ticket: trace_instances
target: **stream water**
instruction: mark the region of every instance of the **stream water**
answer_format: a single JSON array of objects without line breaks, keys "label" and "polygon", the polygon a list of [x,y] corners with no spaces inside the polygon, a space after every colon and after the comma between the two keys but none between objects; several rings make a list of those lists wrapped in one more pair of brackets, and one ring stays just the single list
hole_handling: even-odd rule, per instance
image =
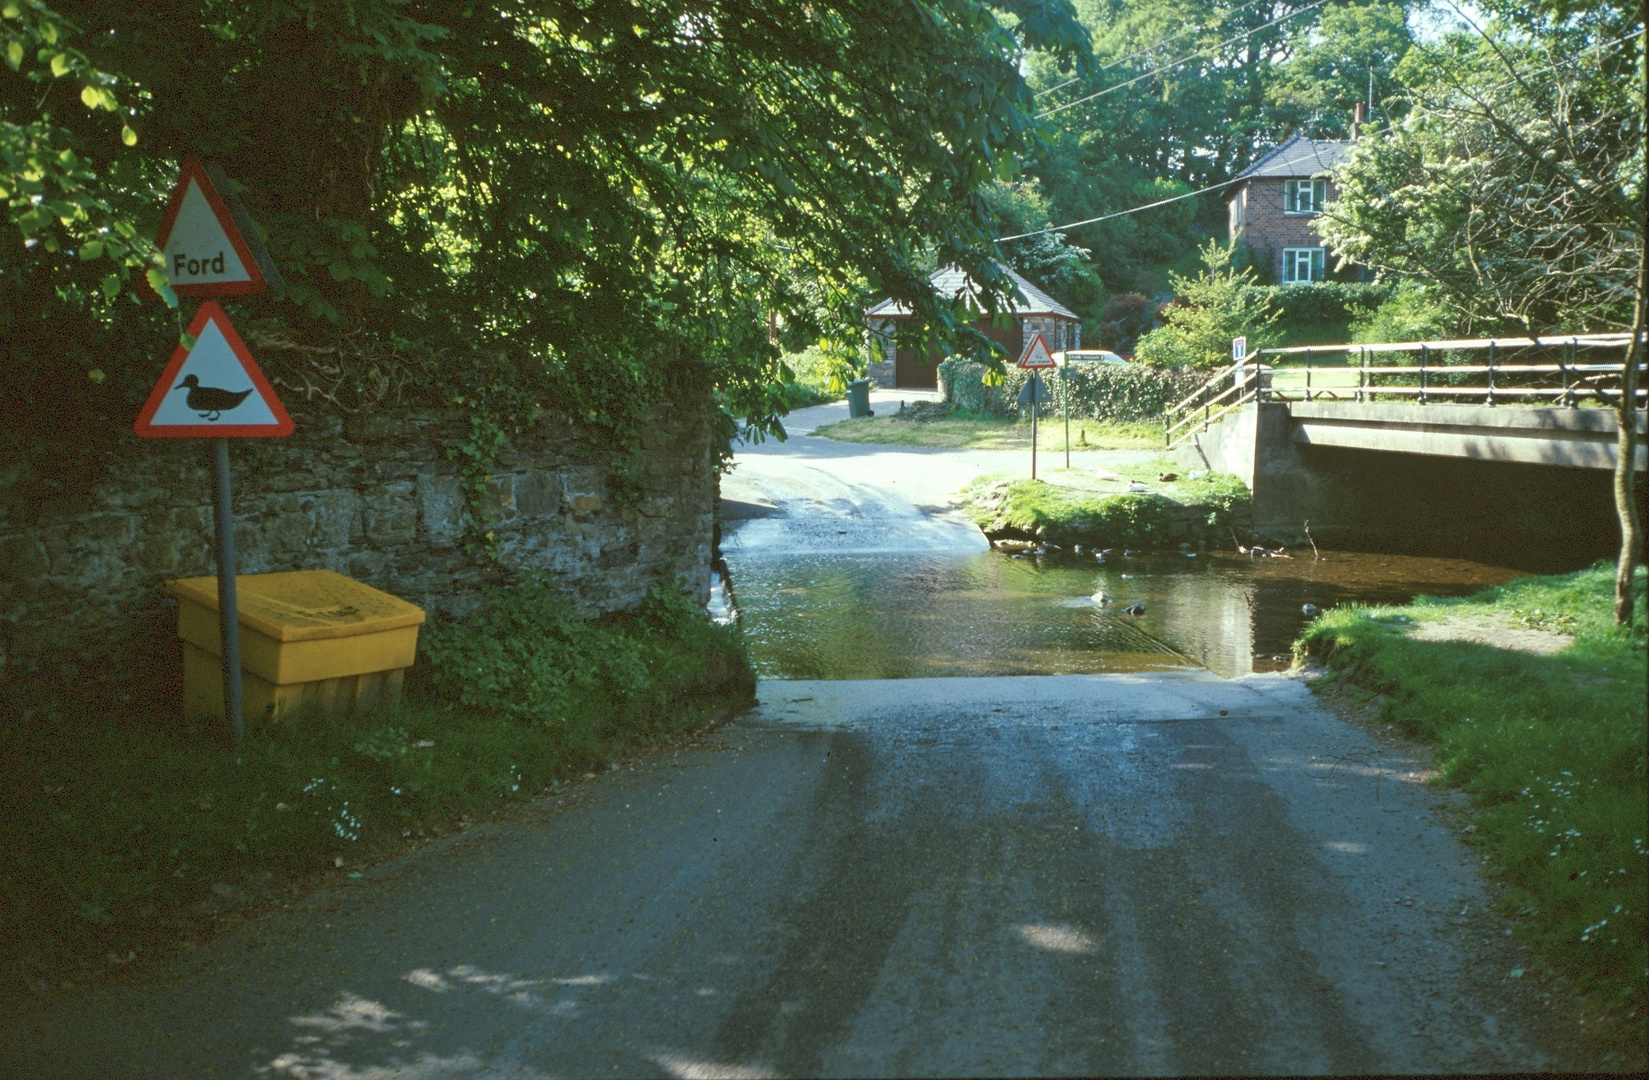
[{"label": "stream water", "polygon": [[[1308,552],[1291,559],[1257,559],[1217,552],[1191,558],[1175,553],[1095,561],[1091,556],[1013,557],[994,552],[788,555],[749,549],[728,554],[733,594],[760,675],[765,678],[858,679],[945,676],[1131,672],[1201,666],[1227,677],[1286,667],[1291,644],[1308,620],[1301,608],[1309,603],[1323,610],[1346,603],[1406,603],[1419,594],[1464,595],[1510,579],[1517,571],[1463,560],[1324,551],[1318,561]],[[1123,607],[1138,603],[1146,608],[1141,616],[1126,614]],[[1114,598],[1108,605],[1094,601],[1096,591]]]}]

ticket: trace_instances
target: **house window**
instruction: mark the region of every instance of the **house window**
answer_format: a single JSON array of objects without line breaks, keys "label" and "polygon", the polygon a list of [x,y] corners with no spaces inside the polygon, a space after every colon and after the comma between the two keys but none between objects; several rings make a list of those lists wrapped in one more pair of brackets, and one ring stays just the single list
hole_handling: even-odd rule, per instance
[{"label": "house window", "polygon": [[1325,278],[1325,249],[1321,247],[1312,248],[1284,248],[1283,253],[1283,279],[1284,283],[1319,281]]},{"label": "house window", "polygon": [[1285,180],[1285,212],[1292,214],[1313,214],[1320,213],[1326,198],[1326,179]]}]

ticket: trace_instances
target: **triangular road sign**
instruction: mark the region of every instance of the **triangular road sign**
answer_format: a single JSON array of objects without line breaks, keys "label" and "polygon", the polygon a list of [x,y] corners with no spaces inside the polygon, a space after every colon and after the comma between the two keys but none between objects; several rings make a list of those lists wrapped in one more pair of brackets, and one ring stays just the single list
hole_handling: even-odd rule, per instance
[{"label": "triangular road sign", "polygon": [[188,297],[256,294],[280,279],[252,227],[251,220],[220,169],[207,165],[192,155],[185,159],[155,240],[165,257],[164,273],[177,295]]},{"label": "triangular road sign", "polygon": [[221,437],[274,437],[292,434],[293,422],[221,307],[213,301],[203,302],[187,332],[194,341],[192,349],[180,343],[133,426],[139,436],[154,438]]},{"label": "triangular road sign", "polygon": [[1040,333],[1036,333],[1027,344],[1018,363],[1019,369],[1032,370],[1052,369],[1058,367]]}]

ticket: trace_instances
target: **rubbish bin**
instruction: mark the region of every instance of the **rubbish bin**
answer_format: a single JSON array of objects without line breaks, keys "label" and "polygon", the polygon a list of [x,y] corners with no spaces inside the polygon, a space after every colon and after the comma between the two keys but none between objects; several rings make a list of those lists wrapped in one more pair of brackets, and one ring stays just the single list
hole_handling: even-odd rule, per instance
[{"label": "rubbish bin", "polygon": [[847,395],[850,418],[870,417],[874,415],[869,405],[869,395],[870,383],[866,378],[850,381],[847,385]]},{"label": "rubbish bin", "polygon": [[[323,570],[236,576],[246,715],[277,720],[284,714],[306,711],[332,716],[368,711],[399,700],[405,669],[414,663],[418,630],[426,618],[422,608],[333,572]],[[223,717],[223,707],[216,577],[202,577],[167,581],[167,588],[179,601],[179,633],[184,649],[184,707],[188,719]]]}]

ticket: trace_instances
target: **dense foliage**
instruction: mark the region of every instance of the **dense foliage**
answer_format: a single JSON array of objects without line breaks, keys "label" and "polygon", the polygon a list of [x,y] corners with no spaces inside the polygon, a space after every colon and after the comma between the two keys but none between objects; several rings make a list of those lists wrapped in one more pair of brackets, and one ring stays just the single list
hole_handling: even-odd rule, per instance
[{"label": "dense foliage", "polygon": [[1360,141],[1342,174],[1340,196],[1329,207],[1320,230],[1345,258],[1426,283],[1433,298],[1450,306],[1462,328],[1510,327],[1523,332],[1593,331],[1629,325],[1637,269],[1644,246],[1644,82],[1641,64],[1642,23],[1638,5],[1601,3],[1576,12],[1566,4],[1485,4],[1498,17],[1479,31],[1463,30],[1413,48],[1394,72],[1407,114]]},{"label": "dense foliage", "polygon": [[189,150],[215,158],[240,185],[289,286],[231,309],[267,368],[284,386],[353,410],[399,396],[483,404],[503,415],[547,406],[617,434],[635,422],[650,401],[688,383],[718,385],[728,408],[764,424],[781,401],[771,322],[810,339],[855,334],[866,287],[912,300],[928,328],[977,349],[953,305],[928,290],[925,270],[935,259],[978,267],[987,308],[1009,287],[988,259],[992,216],[979,191],[1031,150],[1031,98],[1018,69],[1027,48],[1086,55],[1085,36],[1064,0],[842,0],[830,4],[743,0],[438,3],[418,0],[159,0],[139,5],[64,0],[60,17],[35,0],[7,0],[0,12],[10,72],[0,73],[0,175],[11,225],[0,239],[5,396],[63,420],[100,407],[124,415],[152,379],[177,330],[160,304],[138,304],[131,289],[180,157]]}]

